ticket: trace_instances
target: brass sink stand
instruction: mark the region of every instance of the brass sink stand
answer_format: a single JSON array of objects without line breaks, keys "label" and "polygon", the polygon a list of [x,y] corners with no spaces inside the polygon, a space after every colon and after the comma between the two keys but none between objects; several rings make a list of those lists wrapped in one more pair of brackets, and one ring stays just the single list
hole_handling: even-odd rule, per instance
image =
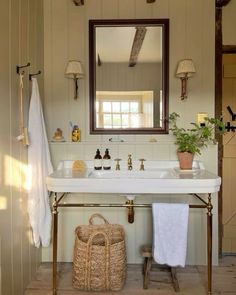
[{"label": "brass sink stand", "polygon": [[[69,203],[61,202],[64,197],[70,193],[62,193],[59,197],[59,193],[52,192],[49,194],[54,194],[53,209],[52,211],[53,215],[53,282],[52,280],[53,288],[53,295],[57,295],[57,260],[58,238],[58,207],[80,207],[84,208],[89,207],[124,207],[128,209],[128,220],[132,222],[134,221],[134,207],[141,208],[151,208],[153,204],[136,204],[132,201],[128,201],[124,204],[107,204],[85,203]],[[207,295],[212,294],[212,212],[213,206],[211,202],[211,195],[209,192],[208,196],[208,200],[206,201],[201,197],[197,194],[189,194],[194,196],[200,200],[204,205],[189,205],[189,208],[199,208],[203,209],[203,208],[207,209],[207,271],[208,275],[207,284]]]}]

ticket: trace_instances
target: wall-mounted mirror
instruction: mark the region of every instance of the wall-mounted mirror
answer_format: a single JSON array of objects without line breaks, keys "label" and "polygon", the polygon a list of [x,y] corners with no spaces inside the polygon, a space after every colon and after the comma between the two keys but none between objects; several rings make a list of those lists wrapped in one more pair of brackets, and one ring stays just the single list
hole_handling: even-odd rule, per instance
[{"label": "wall-mounted mirror", "polygon": [[168,78],[169,56],[169,19],[136,19],[132,20],[89,20],[89,65],[90,75],[89,79],[90,87],[90,133],[95,134],[134,134],[157,133],[161,134],[168,133],[168,123],[166,119],[168,115]]}]

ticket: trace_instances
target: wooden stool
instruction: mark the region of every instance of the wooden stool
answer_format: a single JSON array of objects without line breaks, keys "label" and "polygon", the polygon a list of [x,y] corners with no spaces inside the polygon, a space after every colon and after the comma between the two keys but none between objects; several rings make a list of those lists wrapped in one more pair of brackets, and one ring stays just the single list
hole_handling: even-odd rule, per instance
[{"label": "wooden stool", "polygon": [[[152,247],[150,246],[144,245],[146,246],[142,246],[141,250],[141,254],[143,258],[144,256],[143,273],[143,289],[148,289],[149,280],[149,276],[152,264],[153,259],[152,254]],[[167,267],[170,271],[172,281],[171,282],[175,291],[175,292],[179,292],[180,290],[178,281],[176,275],[176,268],[174,267],[168,267],[167,265]]]}]

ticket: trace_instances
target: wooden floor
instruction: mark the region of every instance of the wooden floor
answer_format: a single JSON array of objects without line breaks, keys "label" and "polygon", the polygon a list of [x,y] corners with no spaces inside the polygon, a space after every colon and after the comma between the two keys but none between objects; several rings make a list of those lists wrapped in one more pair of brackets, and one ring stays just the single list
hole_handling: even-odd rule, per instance
[{"label": "wooden floor", "polygon": [[[143,290],[142,285],[142,274],[140,265],[129,265],[128,268],[127,280],[124,289],[118,292],[91,292],[93,294],[118,294],[133,295],[131,294],[140,295],[157,295],[161,294],[166,295],[176,294],[173,289],[172,285],[167,282],[170,281],[169,273],[159,268],[154,267],[152,272],[151,279],[155,279],[163,282],[150,282],[149,289],[147,290]],[[220,262],[220,266],[213,267],[213,294],[225,294],[229,295],[236,294],[236,256],[226,256]],[[183,269],[179,268],[177,271],[177,275],[180,287],[179,295],[202,295],[206,294],[206,267],[202,266],[198,266],[190,267],[190,266]],[[52,295],[51,287],[52,267],[51,263],[43,263],[40,267],[35,280],[32,281],[25,292],[25,295]],[[84,295],[90,292],[82,292],[74,289],[71,283],[71,275],[72,263],[61,263],[59,266],[59,280],[58,295]]]}]

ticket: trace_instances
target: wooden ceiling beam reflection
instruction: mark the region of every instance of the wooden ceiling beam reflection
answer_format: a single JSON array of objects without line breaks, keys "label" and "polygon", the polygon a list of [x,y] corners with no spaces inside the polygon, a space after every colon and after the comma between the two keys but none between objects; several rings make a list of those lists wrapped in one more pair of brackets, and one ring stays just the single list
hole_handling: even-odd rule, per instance
[{"label": "wooden ceiling beam reflection", "polygon": [[136,27],[136,32],[134,38],[132,47],[129,62],[129,67],[133,67],[136,65],[141,48],[146,34],[147,29],[144,27]]}]

